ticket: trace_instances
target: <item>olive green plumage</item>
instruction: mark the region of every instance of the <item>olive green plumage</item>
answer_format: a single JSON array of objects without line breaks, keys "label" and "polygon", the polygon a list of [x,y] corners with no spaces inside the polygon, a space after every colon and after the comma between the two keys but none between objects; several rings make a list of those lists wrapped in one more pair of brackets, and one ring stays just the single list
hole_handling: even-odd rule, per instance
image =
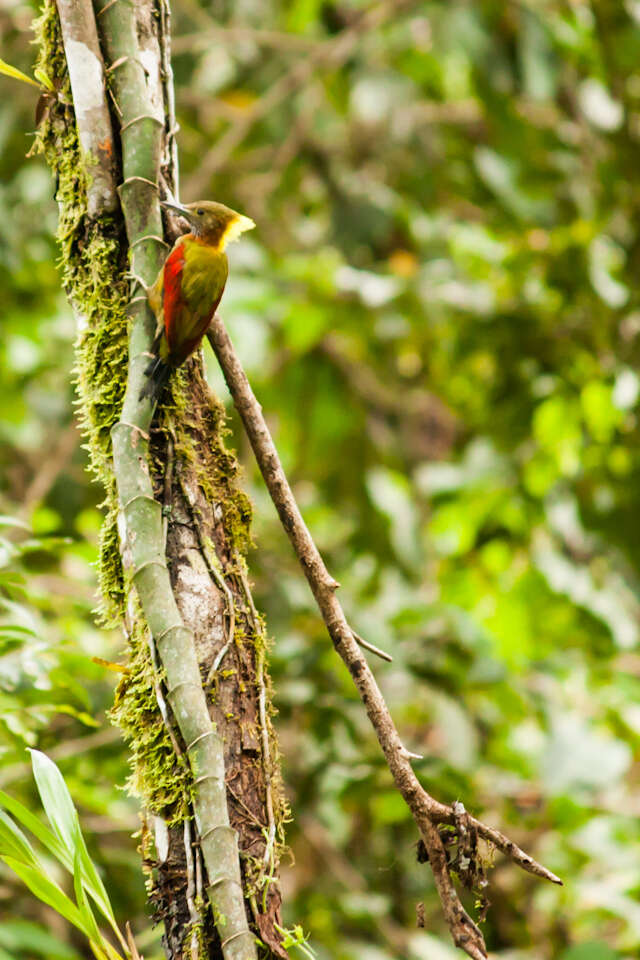
[{"label": "olive green plumage", "polygon": [[156,402],[171,371],[184,362],[198,346],[209,325],[222,296],[228,276],[228,263],[225,251],[226,244],[254,226],[254,222],[220,203],[203,201],[184,206],[168,203],[162,205],[177,212],[190,223],[191,232],[179,238],[170,252],[153,285],[148,290],[149,303],[158,321],[157,333],[152,347],[153,357],[145,372],[149,378],[139,396],[149,396]]}]

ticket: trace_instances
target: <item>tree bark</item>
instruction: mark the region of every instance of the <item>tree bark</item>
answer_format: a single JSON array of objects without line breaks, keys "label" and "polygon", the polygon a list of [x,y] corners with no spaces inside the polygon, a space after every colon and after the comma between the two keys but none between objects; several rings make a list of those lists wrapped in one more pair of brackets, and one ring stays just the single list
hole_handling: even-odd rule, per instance
[{"label": "tree bark", "polygon": [[[249,543],[250,505],[237,484],[237,460],[224,446],[224,411],[205,385],[200,355],[176,374],[152,423],[149,404],[139,401],[139,388],[154,325],[141,284],[151,283],[174,236],[164,236],[158,200],[168,187],[176,191],[167,3],[96,0],[93,21],[85,4],[60,3],[67,57],[56,4],[47,0],[38,26],[39,64],[60,94],[45,113],[37,138],[56,177],[63,283],[80,321],[77,374],[80,409],[94,472],[105,487],[107,513],[102,538],[100,572],[104,618],[123,622],[129,649],[129,669],[118,688],[113,714],[131,744],[133,773],[129,785],[142,801],[144,816],[142,848],[150,900],[163,924],[166,955],[246,960],[258,956],[286,957],[274,924],[279,924],[278,860],[286,811],[272,726],[264,625],[253,604],[244,561]],[[94,174],[109,172],[85,144],[84,115],[91,120],[93,143],[110,134],[122,212],[101,201]],[[75,77],[99,85],[91,102],[108,102],[100,78],[106,74],[109,108],[98,121],[94,112],[73,110]],[[94,25],[104,60],[90,75],[78,69],[89,48],[95,59]],[[67,24],[81,7],[84,19]]]}]

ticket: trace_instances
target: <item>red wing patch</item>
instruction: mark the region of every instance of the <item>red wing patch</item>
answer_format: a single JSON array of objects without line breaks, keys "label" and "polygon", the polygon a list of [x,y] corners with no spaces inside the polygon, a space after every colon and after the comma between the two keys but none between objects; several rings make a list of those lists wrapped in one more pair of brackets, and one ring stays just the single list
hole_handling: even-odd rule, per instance
[{"label": "red wing patch", "polygon": [[163,306],[166,339],[171,351],[172,334],[175,330],[175,325],[178,313],[186,304],[182,298],[182,273],[185,261],[185,248],[183,243],[172,250],[164,265]]}]

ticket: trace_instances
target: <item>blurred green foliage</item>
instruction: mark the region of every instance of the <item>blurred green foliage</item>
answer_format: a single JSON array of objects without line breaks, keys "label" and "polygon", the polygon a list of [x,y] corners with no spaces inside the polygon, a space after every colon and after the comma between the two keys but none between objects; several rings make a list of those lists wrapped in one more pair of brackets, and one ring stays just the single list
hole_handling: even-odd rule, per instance
[{"label": "blurred green foliage", "polygon": [[[355,629],[394,655],[394,665],[373,664],[408,747],[426,756],[416,767],[425,786],[441,800],[456,800],[500,827],[567,881],[562,890],[546,886],[498,859],[492,874],[486,936],[493,955],[509,960],[610,960],[635,957],[640,949],[637,798],[640,727],[639,584],[640,394],[640,227],[640,11],[636,1],[360,3],[174,0],[174,57],[184,200],[213,196],[254,217],[259,229],[235,248],[224,314],[267,415],[305,517],[327,559]],[[35,745],[54,756],[71,787],[95,860],[103,865],[118,919],[132,919],[144,955],[158,957],[158,935],[149,931],[135,846],[136,806],[122,793],[127,757],[104,723],[114,678],[89,658],[118,659],[120,639],[98,631],[91,617],[100,491],[86,479],[84,454],[71,426],[74,328],[55,273],[53,185],[40,159],[26,159],[35,103],[30,88],[3,78],[0,105],[0,251],[3,514],[24,519],[33,532],[3,528],[0,675],[0,784],[26,801],[33,800],[24,748]],[[390,779],[349,678],[337,662],[233,414],[229,413],[256,511],[252,575],[275,642],[272,659],[285,778],[296,819],[288,831],[297,865],[283,870],[287,925],[302,922],[321,960],[453,959],[428,870],[415,861],[415,829]],[[0,950],[17,959],[82,954],[83,945],[50,917],[46,937],[35,906],[1,873],[0,911],[17,918],[0,927]],[[30,73],[30,4],[9,0],[0,9],[3,58]],[[425,902],[427,932],[415,928],[415,902]],[[225,397],[221,375],[208,356],[210,382]]]}]

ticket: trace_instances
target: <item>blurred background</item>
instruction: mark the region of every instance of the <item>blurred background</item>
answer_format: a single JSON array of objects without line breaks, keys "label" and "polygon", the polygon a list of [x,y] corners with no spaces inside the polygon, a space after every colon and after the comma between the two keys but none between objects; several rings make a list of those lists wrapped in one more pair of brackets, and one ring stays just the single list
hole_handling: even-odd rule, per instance
[{"label": "blurred background", "polygon": [[[354,629],[393,654],[394,664],[372,663],[408,748],[426,756],[415,767],[425,787],[441,801],[463,800],[468,809],[505,831],[565,880],[563,889],[543,884],[498,858],[491,877],[485,934],[493,956],[508,960],[628,960],[640,950],[639,862],[640,606],[640,297],[640,4],[635,0],[490,0],[427,2],[173,0],[174,57],[183,201],[215,197],[253,217],[259,227],[235,248],[223,312],[265,411],[306,519],[333,572]],[[146,958],[159,959],[159,931],[151,931],[136,846],[137,804],[126,794],[127,753],[105,718],[118,677],[89,658],[119,659],[123,639],[96,627],[93,616],[101,492],[86,474],[86,458],[73,418],[73,320],[56,276],[54,187],[42,158],[25,158],[32,141],[36,92],[2,77],[0,104],[0,463],[1,467],[0,788],[35,804],[26,746],[37,746],[56,759],[70,786],[121,921],[130,919]],[[351,682],[332,649],[231,409],[230,424],[255,508],[252,578],[274,642],[271,661],[285,778],[294,818],[287,831],[295,864],[282,868],[287,924],[302,923],[320,960],[454,960],[427,865],[416,863],[416,830],[392,783]],[[86,957],[81,941],[2,868],[0,874],[0,958]],[[33,4],[0,0],[1,56],[30,73]],[[228,404],[221,376],[208,354],[209,382]],[[415,927],[418,901],[425,903],[426,928]]]}]

